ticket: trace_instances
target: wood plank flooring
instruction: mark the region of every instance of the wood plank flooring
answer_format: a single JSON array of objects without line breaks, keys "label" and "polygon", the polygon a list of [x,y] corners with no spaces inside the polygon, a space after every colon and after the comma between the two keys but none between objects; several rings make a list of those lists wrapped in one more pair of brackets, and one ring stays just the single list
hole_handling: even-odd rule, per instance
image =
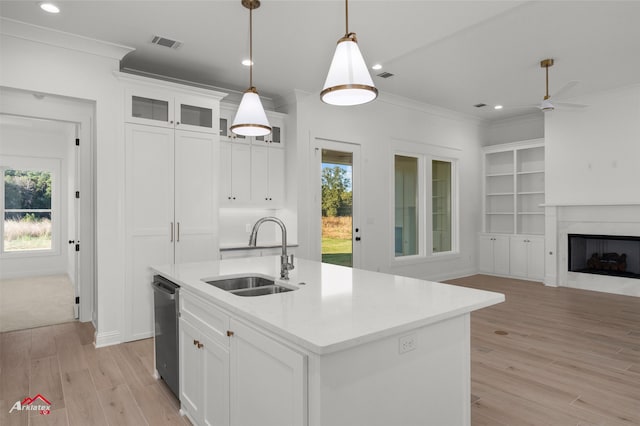
[{"label": "wood plank flooring", "polygon": [[[471,317],[472,399],[472,426],[537,425],[565,426],[620,425],[640,425],[640,298],[562,288],[545,287],[539,283],[478,275],[449,282],[459,285],[503,292],[507,302],[472,313]],[[153,344],[150,339],[97,349],[92,345],[93,331],[91,324],[74,322],[0,334],[0,425],[66,425],[189,425],[188,420],[178,414],[179,404],[163,383],[152,378]],[[11,406],[17,401],[39,393],[52,403],[52,413],[44,416],[35,412],[9,413]]]},{"label": "wood plank flooring", "polygon": [[[599,425],[640,425],[640,298],[565,288],[546,287],[540,283],[481,275],[448,281],[453,284],[499,292],[506,294],[506,302],[471,314],[472,425],[530,425],[576,426]],[[497,330],[509,334],[495,334]]]},{"label": "wood plank flooring", "polygon": [[[153,343],[150,339],[97,349],[93,345],[93,326],[89,323],[70,322],[56,325],[0,334],[0,426],[19,426],[57,425],[72,426],[130,425],[135,426],[175,425],[188,426],[190,421],[179,415],[179,404],[164,383],[153,378]],[[43,395],[51,404],[51,414],[42,416],[37,412],[8,412],[16,402],[39,394]]]}]

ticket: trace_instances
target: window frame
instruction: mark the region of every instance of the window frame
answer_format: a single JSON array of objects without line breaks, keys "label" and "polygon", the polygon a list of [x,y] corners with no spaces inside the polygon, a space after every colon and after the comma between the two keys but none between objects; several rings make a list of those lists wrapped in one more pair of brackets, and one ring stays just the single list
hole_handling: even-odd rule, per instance
[{"label": "window frame", "polygon": [[[60,189],[61,181],[61,162],[59,158],[43,157],[33,157],[2,155],[0,158],[0,170],[3,179],[0,188],[0,212],[2,216],[0,223],[0,258],[15,258],[49,256],[56,256],[61,254],[60,242],[61,224],[62,219],[61,214],[61,194]],[[20,170],[45,171],[51,173],[51,249],[46,249],[11,251],[6,251],[4,245],[5,195],[4,172],[9,169]]]},{"label": "window frame", "polygon": [[[436,154],[422,150],[416,150],[414,145],[410,150],[397,148],[392,151],[390,163],[392,177],[390,187],[390,251],[391,264],[396,266],[414,264],[459,257],[459,192],[459,158],[453,156]],[[418,198],[417,205],[419,210],[418,215],[418,253],[414,255],[396,256],[395,248],[395,161],[396,156],[418,158]],[[433,161],[442,161],[451,163],[451,251],[433,252],[433,236],[432,167]]]}]

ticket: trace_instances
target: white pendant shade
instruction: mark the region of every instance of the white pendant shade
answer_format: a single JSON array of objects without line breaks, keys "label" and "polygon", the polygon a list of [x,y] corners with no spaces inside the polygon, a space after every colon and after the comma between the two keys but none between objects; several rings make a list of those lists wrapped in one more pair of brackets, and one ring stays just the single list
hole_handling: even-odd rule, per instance
[{"label": "white pendant shade", "polygon": [[378,94],[368,70],[353,33],[339,40],[330,67],[321,95],[321,101],[332,105],[349,106],[362,104],[375,100]]},{"label": "white pendant shade", "polygon": [[244,94],[231,127],[231,131],[236,134],[246,136],[264,136],[271,133],[271,127],[269,123],[260,99],[254,88],[249,88]]},{"label": "white pendant shade", "polygon": [[544,99],[546,100],[543,100],[540,106],[540,109],[543,111],[553,111],[555,108],[551,101],[548,99]]}]

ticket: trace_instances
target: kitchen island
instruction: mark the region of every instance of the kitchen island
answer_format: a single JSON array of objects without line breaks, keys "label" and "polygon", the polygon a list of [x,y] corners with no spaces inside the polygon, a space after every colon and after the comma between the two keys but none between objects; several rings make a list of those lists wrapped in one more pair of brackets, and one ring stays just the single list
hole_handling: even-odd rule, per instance
[{"label": "kitchen island", "polygon": [[[180,293],[180,397],[182,410],[196,424],[324,426],[361,425],[470,425],[470,312],[505,301],[502,294],[298,259],[288,281],[279,281],[280,257],[272,256],[153,267],[154,271],[181,286]],[[252,297],[242,297],[206,283],[218,279],[249,275],[269,277],[278,284],[294,289],[288,292]]]}]

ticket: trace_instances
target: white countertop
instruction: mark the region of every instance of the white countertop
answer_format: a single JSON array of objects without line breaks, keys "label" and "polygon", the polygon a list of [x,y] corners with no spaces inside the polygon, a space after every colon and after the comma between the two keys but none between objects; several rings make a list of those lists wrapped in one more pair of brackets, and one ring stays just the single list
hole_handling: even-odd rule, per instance
[{"label": "white countertop", "polygon": [[[338,351],[363,343],[398,334],[505,301],[504,294],[338,266],[297,258],[288,282],[279,281],[280,256],[268,256],[172,265],[156,266],[151,268],[188,291],[204,297],[220,307],[312,352],[322,354]],[[300,287],[295,291],[256,297],[241,297],[207,284],[203,280],[252,274],[269,276],[290,287]],[[301,281],[307,284],[298,286]]]}]

